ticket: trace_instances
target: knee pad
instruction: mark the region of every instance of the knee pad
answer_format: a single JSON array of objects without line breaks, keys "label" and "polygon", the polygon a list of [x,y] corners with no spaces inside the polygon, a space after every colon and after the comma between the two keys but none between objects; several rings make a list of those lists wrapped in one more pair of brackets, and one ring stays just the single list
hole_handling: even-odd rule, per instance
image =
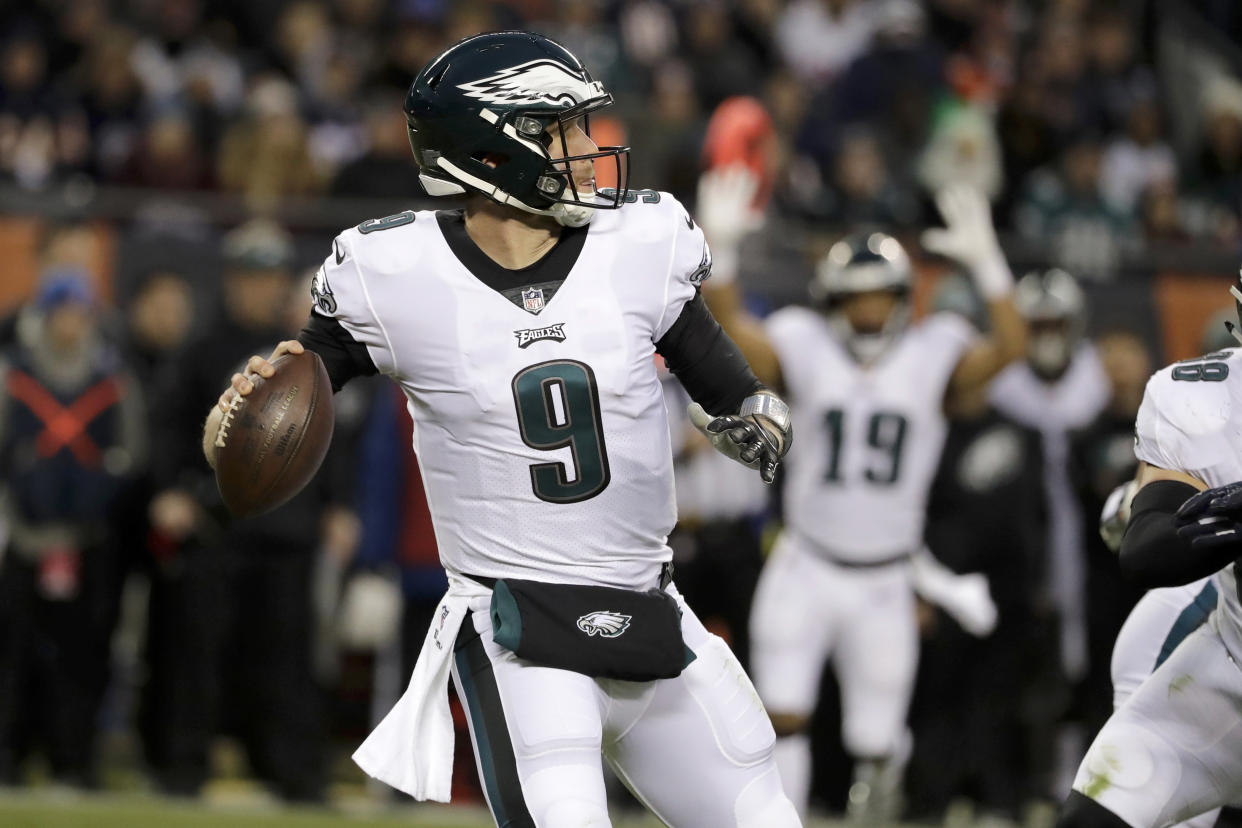
[{"label": "knee pad", "polygon": [[1057,828],[1131,828],[1128,823],[1094,800],[1077,791],[1071,791],[1063,805],[1056,824]]},{"label": "knee pad", "polygon": [[734,811],[737,828],[801,828],[802,824],[796,809],[784,792],[776,768],[772,767],[747,785],[738,796],[735,802]]},{"label": "knee pad", "polygon": [[696,660],[683,673],[687,687],[707,715],[714,734],[723,754],[732,762],[743,767],[753,766],[770,758],[776,737],[773,727],[754,687],[728,646],[718,636],[712,636],[705,644],[696,648]]},{"label": "knee pad", "polygon": [[542,828],[610,828],[606,795],[599,763],[599,753],[588,756],[563,755],[559,758],[567,761],[563,764],[550,764],[526,774],[522,781],[522,795],[534,823]]}]

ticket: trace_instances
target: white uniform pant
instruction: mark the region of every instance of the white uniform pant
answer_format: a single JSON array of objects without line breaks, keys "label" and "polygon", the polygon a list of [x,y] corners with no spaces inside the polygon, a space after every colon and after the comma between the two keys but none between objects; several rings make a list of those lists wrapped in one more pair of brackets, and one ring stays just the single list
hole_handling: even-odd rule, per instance
[{"label": "white uniform pant", "polygon": [[[1218,593],[1211,577],[1180,586],[1152,589],[1144,595],[1129,614],[1115,642],[1111,663],[1111,676],[1114,694],[1114,708],[1120,708],[1161,663],[1166,660],[1181,642],[1204,623],[1216,606]],[[1217,821],[1219,809],[1213,809],[1180,823],[1187,828],[1211,828]]]},{"label": "white uniform pant", "polygon": [[593,678],[574,672],[534,665],[493,643],[490,618],[484,607],[472,608],[457,639],[452,673],[456,687],[467,708],[477,763],[492,816],[504,828],[601,828],[609,826],[601,754],[625,784],[653,813],[673,828],[793,828],[801,823],[784,793],[772,755],[774,733],[759,698],[736,658],[720,638],[707,632],[673,586],[668,587],[681,606],[683,639],[697,657],[678,678],[642,683]]},{"label": "white uniform pant", "polygon": [[1120,707],[1187,636],[1204,623],[1217,604],[1217,591],[1211,578],[1205,578],[1187,585],[1152,589],[1143,596],[1130,613],[1118,634],[1112,654],[1111,673],[1114,695],[1114,708]]},{"label": "white uniform pant", "polygon": [[1141,828],[1171,825],[1218,807],[1242,800],[1242,715],[1242,672],[1220,638],[1218,612],[1174,649],[1165,662],[1117,709],[1091,745],[1074,781],[1074,789],[1100,803],[1127,823]]},{"label": "white uniform pant", "polygon": [[918,639],[914,597],[909,563],[903,562],[871,568],[843,567],[822,558],[797,536],[785,531],[778,539],[760,577],[751,616],[752,667],[761,698],[772,713],[810,717],[818,700],[819,681],[826,659],[831,658],[841,693],[843,743],[855,757],[880,758],[901,753],[906,739],[906,719],[917,667]]}]

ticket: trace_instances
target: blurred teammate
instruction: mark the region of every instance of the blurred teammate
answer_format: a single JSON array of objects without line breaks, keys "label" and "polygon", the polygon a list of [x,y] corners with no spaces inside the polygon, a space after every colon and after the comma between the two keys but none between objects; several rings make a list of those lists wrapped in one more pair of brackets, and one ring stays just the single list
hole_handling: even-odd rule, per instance
[{"label": "blurred teammate", "polygon": [[[364,770],[420,799],[448,799],[452,732],[444,684],[450,670],[468,709],[479,770],[496,824],[576,828],[609,825],[600,753],[637,796],[668,825],[692,827],[789,828],[800,823],[780,784],[772,752],[774,734],[757,695],[727,645],[706,631],[672,586],[667,536],[675,521],[669,427],[654,358],[659,352],[694,400],[693,417],[716,448],[772,479],[791,438],[786,404],[761,386],[697,294],[712,264],[702,233],[674,198],[654,191],[595,191],[595,163],[622,174],[627,148],[595,146],[586,118],[612,99],[566,49],[539,35],[510,32],[469,37],[434,59],[416,78],[405,101],[411,142],[430,195],[469,195],[464,211],[408,212],[366,222],[338,236],[313,288],[317,307],[299,339],[323,357],[335,388],[357,375],[385,373],[403,388],[415,425],[415,442],[442,561],[451,577],[406,694],[354,756]],[[239,374],[206,424],[207,452],[224,408],[252,385]],[[271,364],[254,356],[249,369],[269,376]],[[275,353],[303,349],[287,341]]]},{"label": "blurred teammate", "polygon": [[1025,274],[1016,287],[1015,302],[1029,327],[1025,360],[1008,367],[991,387],[992,401],[1002,412],[1041,431],[1044,443],[1045,482],[1050,514],[1048,545],[1048,582],[1042,588],[1058,608],[1061,617],[1060,646],[1063,671],[1073,679],[1081,676],[1086,664],[1085,620],[1083,590],[1082,522],[1068,472],[1069,432],[1089,425],[1108,402],[1110,385],[1094,346],[1084,339],[1086,324],[1086,298],[1074,277],[1060,269]]},{"label": "blurred teammate", "polygon": [[1071,480],[1069,457],[1071,432],[1087,427],[1108,403],[1111,386],[1095,346],[1085,338],[1087,311],[1086,296],[1075,278],[1063,269],[1027,272],[1015,287],[1015,303],[1029,326],[1025,359],[1008,367],[990,387],[991,402],[1004,414],[1041,432],[1048,522],[1042,578],[1032,586],[1040,611],[1032,634],[1044,642],[1036,648],[1045,692],[1032,708],[1035,763],[1033,786],[1041,797],[1064,787],[1083,748],[1083,728],[1068,716],[1074,687],[1087,670],[1086,575],[1083,546],[1084,523]]},{"label": "blurred teammate", "polygon": [[1116,554],[1103,542],[1099,530],[1100,515],[1111,492],[1120,484],[1133,480],[1137,465],[1133,452],[1134,426],[1146,383],[1155,367],[1143,338],[1133,331],[1114,329],[1096,336],[1094,343],[1109,383],[1108,403],[1088,426],[1071,434],[1068,463],[1076,500],[1083,517],[1079,534],[1082,539],[1086,606],[1087,672],[1079,690],[1078,709],[1087,733],[1095,734],[1114,709],[1109,667],[1114,644],[1125,619],[1143,595],[1143,589],[1118,576]]},{"label": "blurred teammate", "polygon": [[[1182,822],[1237,800],[1242,796],[1242,680],[1236,661],[1242,654],[1242,617],[1235,560],[1242,554],[1242,511],[1238,496],[1242,474],[1242,446],[1233,409],[1242,399],[1242,361],[1235,347],[1165,367],[1150,379],[1137,419],[1135,453],[1140,462],[1120,553],[1122,572],[1150,587],[1190,584],[1216,573],[1214,581],[1201,582],[1187,610],[1202,614],[1203,588],[1212,585],[1218,593],[1217,611],[1167,655],[1162,664],[1126,698],[1095,739],[1081,765],[1058,824],[1065,826],[1161,826]],[[1152,608],[1141,603],[1126,625],[1139,624],[1138,611]],[[1150,632],[1140,638],[1150,645],[1158,638]],[[1117,644],[1127,648],[1126,629]]]},{"label": "blurred teammate", "polygon": [[[1000,413],[989,401],[986,387],[972,395],[959,395],[950,411],[946,438],[928,502],[925,540],[935,557],[956,573],[983,573],[997,611],[997,626],[985,639],[971,635],[943,614],[922,616],[918,670],[909,720],[915,743],[906,775],[907,821],[941,817],[961,796],[972,800],[977,814],[1019,820],[1021,807],[1031,798],[1027,785],[1030,756],[1023,747],[1031,743],[1027,718],[1030,702],[1041,694],[1031,653],[1036,645],[1031,636],[1037,611],[1033,592],[1044,557],[1045,510],[1040,433]],[[933,301],[933,310],[956,310],[982,328],[984,309],[965,278],[941,279]]]},{"label": "blurred teammate", "polygon": [[[726,330],[737,340],[761,379],[788,392],[799,434],[799,450],[789,457],[784,500],[786,526],[760,579],[751,618],[752,663],[758,686],[778,733],[777,757],[788,795],[805,811],[810,787],[810,744],[806,728],[817,701],[822,664],[831,656],[841,688],[844,747],[856,759],[851,812],[864,819],[886,820],[897,810],[902,768],[911,748],[905,722],[917,659],[914,583],[931,599],[961,613],[964,624],[984,634],[996,618],[982,576],[960,582],[923,550],[924,509],[946,430],[943,408],[954,396],[977,391],[1023,350],[1024,326],[1011,300],[1012,277],[995,238],[986,200],[974,191],[958,188],[937,199],[949,229],[927,231],[925,245],[965,263],[988,304],[991,335],[977,341],[968,322],[955,314],[938,314],[911,324],[912,273],[906,252],[895,238],[882,233],[857,233],[831,247],[810,287],[815,308],[787,307],[771,315],[761,329],[728,290],[709,294]],[[714,245],[729,247],[740,239],[757,179],[737,166],[705,174],[699,193],[699,216]]]}]

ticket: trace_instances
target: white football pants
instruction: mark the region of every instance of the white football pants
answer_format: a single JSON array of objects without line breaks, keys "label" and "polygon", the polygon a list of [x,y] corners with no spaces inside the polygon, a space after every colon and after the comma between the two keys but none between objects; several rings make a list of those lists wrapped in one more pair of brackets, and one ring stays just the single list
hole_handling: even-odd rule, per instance
[{"label": "white football pants", "polygon": [[917,667],[918,637],[910,565],[904,562],[873,568],[842,567],[817,555],[795,536],[785,531],[778,539],[760,577],[751,614],[752,670],[763,702],[772,713],[810,717],[817,704],[820,678],[826,659],[831,658],[841,693],[843,743],[852,756],[877,759],[901,754],[907,738],[906,719]]},{"label": "white football pants", "polygon": [[719,637],[708,633],[673,586],[668,587],[681,606],[683,640],[697,657],[677,678],[642,683],[592,678],[575,672],[533,665],[494,643],[485,601],[468,615],[454,649],[453,680],[468,710],[476,761],[496,824],[512,828],[606,828],[610,826],[600,755],[645,806],[672,828],[798,828],[800,818],[783,792],[772,753],[774,733],[759,698],[737,659]]},{"label": "white football pants", "polygon": [[[1111,676],[1114,693],[1114,708],[1120,708],[1161,663],[1166,660],[1183,640],[1200,627],[1215,608],[1217,601],[1216,586],[1211,578],[1203,578],[1188,585],[1153,589],[1143,596],[1128,616],[1115,642],[1111,663]],[[1214,808],[1180,823],[1185,828],[1210,828],[1216,824],[1220,809]],[[1085,772],[1080,766],[1079,776]]]},{"label": "white football pants", "polygon": [[1205,624],[1189,635],[1112,715],[1089,748],[1072,788],[1102,805],[1131,825],[1154,828],[1182,822],[1216,808],[1242,800],[1242,704],[1242,672],[1225,646],[1217,628],[1219,613],[1213,613]]}]

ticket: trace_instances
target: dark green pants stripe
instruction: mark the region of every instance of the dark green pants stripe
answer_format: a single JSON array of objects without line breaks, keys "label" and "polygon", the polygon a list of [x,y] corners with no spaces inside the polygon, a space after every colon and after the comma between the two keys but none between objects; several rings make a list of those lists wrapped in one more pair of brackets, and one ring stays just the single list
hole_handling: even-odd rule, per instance
[{"label": "dark green pants stripe", "polygon": [[1209,580],[1191,603],[1184,608],[1174,623],[1165,639],[1154,667],[1158,667],[1163,664],[1181,642],[1206,621],[1211,612],[1215,609],[1217,602],[1217,591],[1213,582]]},{"label": "dark green pants stripe", "polygon": [[474,733],[475,749],[493,816],[499,828],[536,828],[524,801],[514,753],[492,666],[479,633],[474,629],[472,615],[467,613],[455,645],[455,664]]}]

